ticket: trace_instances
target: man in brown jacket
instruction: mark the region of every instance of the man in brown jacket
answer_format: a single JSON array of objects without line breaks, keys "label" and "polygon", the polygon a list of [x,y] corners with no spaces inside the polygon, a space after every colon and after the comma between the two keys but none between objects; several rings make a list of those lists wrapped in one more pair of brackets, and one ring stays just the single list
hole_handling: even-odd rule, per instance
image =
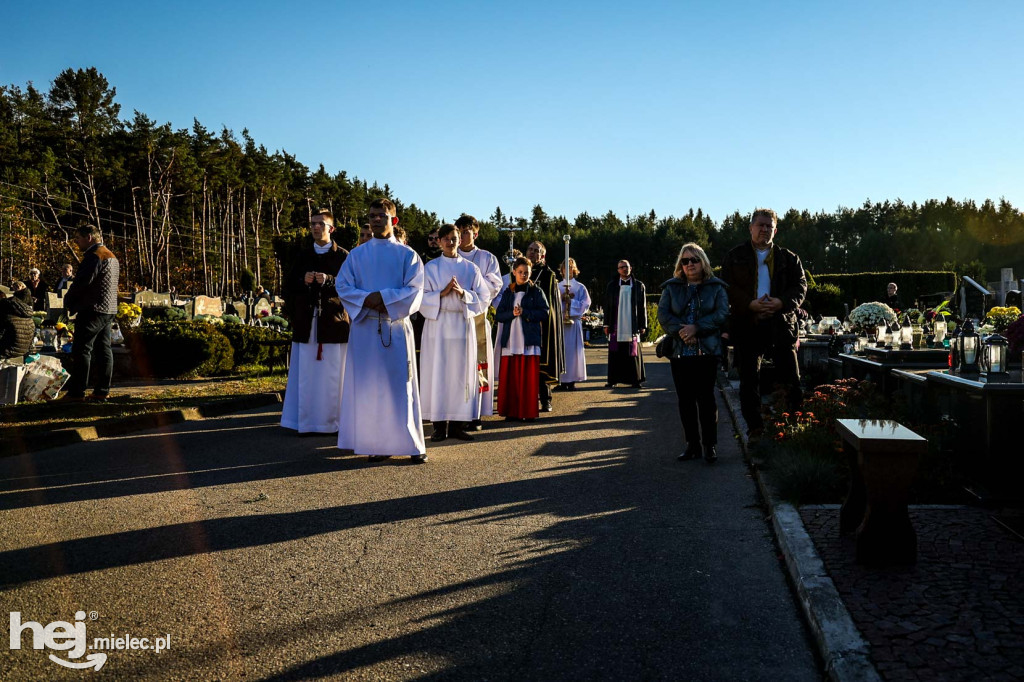
[{"label": "man in brown jacket", "polygon": [[337,433],[341,392],[350,321],[335,288],[335,277],[349,253],[333,241],[334,217],[329,211],[321,211],[311,217],[310,228],[313,240],[303,245],[283,283],[284,296],[293,331],[293,339],[289,374],[281,421],[281,426],[303,433]]}]

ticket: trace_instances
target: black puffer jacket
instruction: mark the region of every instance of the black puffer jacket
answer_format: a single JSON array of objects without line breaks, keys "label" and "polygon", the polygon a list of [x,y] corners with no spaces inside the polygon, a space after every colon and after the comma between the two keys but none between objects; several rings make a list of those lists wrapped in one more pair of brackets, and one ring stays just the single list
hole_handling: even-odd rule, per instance
[{"label": "black puffer jacket", "polygon": [[20,297],[11,297],[0,300],[0,359],[23,357],[31,350],[35,332],[35,324],[32,317],[32,307]]}]

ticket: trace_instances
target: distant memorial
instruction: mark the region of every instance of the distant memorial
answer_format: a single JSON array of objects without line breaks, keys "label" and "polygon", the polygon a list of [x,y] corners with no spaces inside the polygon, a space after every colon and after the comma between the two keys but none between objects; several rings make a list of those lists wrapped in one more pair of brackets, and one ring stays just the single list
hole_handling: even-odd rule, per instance
[{"label": "distant memorial", "polygon": [[272,315],[272,307],[269,301],[265,298],[259,298],[253,306],[253,315],[256,320]]},{"label": "distant memorial", "polygon": [[223,305],[220,297],[210,297],[202,295],[198,295],[193,298],[189,312],[193,318],[199,315],[206,315],[216,317],[221,317],[223,312]]},{"label": "distant memorial", "polygon": [[234,314],[240,318],[243,322],[247,320],[247,307],[245,303],[240,301],[234,301],[228,305],[235,311]]},{"label": "distant memorial", "polygon": [[63,297],[57,293],[49,292],[47,295],[47,320],[56,321],[65,311],[63,301]]},{"label": "distant memorial", "polygon": [[989,302],[992,292],[971,278],[964,275],[956,295],[961,318],[966,319],[970,318],[978,320],[983,320],[989,308]]},{"label": "distant memorial", "polygon": [[136,293],[134,297],[134,303],[143,308],[167,308],[172,307],[172,302],[170,293],[159,293],[151,291],[142,291]]}]

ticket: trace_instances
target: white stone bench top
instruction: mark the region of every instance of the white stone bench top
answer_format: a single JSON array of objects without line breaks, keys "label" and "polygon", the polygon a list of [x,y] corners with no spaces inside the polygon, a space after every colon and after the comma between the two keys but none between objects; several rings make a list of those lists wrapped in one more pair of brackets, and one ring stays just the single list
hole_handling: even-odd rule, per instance
[{"label": "white stone bench top", "polygon": [[859,450],[867,448],[873,450],[883,449],[892,450],[923,451],[927,446],[927,440],[894,420],[873,420],[837,419],[838,430],[842,438]]}]

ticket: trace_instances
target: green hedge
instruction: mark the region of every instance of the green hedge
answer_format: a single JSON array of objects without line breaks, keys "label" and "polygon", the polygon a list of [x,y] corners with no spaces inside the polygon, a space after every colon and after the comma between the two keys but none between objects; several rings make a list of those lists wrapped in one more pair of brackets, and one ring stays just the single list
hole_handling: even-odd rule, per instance
[{"label": "green hedge", "polygon": [[188,314],[184,309],[172,307],[144,307],[142,310],[143,319],[148,321],[157,322],[161,322],[184,321],[188,319]]},{"label": "green hedge", "polygon": [[836,284],[815,282],[814,284],[809,284],[807,294],[802,308],[815,315],[845,317],[845,311],[843,304],[842,290]]},{"label": "green hedge", "polygon": [[195,376],[214,376],[230,372],[234,366],[234,349],[226,336],[216,327],[208,323],[198,322],[146,322],[126,334],[126,344],[131,350],[134,362],[141,375],[165,378],[173,378]]},{"label": "green hedge", "polygon": [[838,286],[842,293],[842,302],[849,304],[851,309],[862,303],[874,301],[883,301],[887,296],[887,284],[894,281],[898,286],[898,295],[905,308],[913,307],[915,300],[921,296],[954,291],[957,279],[956,274],[950,271],[897,271],[891,272],[838,274],[818,274],[813,277],[818,285],[831,284]]},{"label": "green hedge", "polygon": [[289,340],[289,336],[269,328],[257,327],[234,323],[227,323],[217,328],[221,333],[228,338],[234,350],[234,366],[250,365],[254,364],[268,365],[272,359],[274,364],[284,364],[283,360],[288,346],[274,346],[260,345],[265,341]]}]

